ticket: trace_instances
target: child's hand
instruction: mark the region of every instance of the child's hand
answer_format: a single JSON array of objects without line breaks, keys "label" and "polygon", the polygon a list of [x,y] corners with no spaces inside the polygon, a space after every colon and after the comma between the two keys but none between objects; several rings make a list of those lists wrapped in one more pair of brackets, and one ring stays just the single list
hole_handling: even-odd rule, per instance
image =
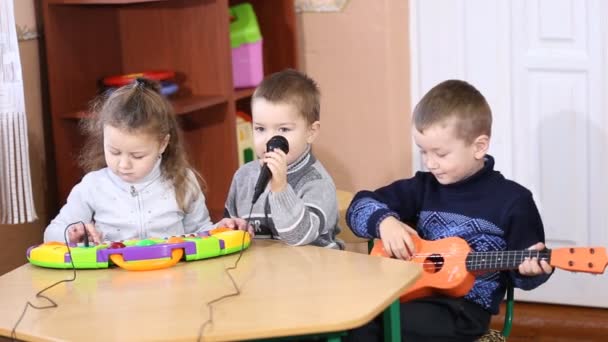
[{"label": "child's hand", "polygon": [[[539,275],[544,273],[549,275],[554,269],[544,260],[539,261],[536,257],[532,258],[533,259],[527,258],[520,264],[518,269],[520,274],[528,276],[532,276]],[[527,249],[532,250],[541,250],[545,249],[545,245],[541,242],[540,242]]]},{"label": "child's hand", "polygon": [[287,155],[280,148],[275,148],[274,151],[266,152],[263,160],[266,164],[272,173],[272,177],[270,181],[270,187],[272,192],[281,192],[286,189],[287,183]]},{"label": "child's hand", "polygon": [[94,224],[90,223],[86,224],[79,223],[71,225],[68,229],[68,241],[71,243],[76,243],[83,242],[84,238],[84,229],[86,229],[89,237],[89,242],[90,242],[96,245],[100,244],[102,240],[102,234],[96,230]]},{"label": "child's hand", "polygon": [[248,225],[246,220],[239,218],[223,218],[222,220],[217,223],[216,227],[225,227],[233,229],[244,230],[248,231],[252,238],[253,236],[254,238],[255,232],[252,225]]},{"label": "child's hand", "polygon": [[385,251],[391,254],[398,259],[409,260],[411,256],[415,253],[415,247],[413,241],[410,236],[411,233],[417,235],[416,231],[407,225],[401,222],[394,217],[390,216],[381,221],[379,229],[380,235]]}]

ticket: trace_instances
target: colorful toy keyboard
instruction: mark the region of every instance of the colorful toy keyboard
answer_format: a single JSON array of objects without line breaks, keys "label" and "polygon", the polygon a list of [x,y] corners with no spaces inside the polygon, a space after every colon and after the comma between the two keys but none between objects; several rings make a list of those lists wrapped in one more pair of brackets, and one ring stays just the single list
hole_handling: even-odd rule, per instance
[{"label": "colorful toy keyboard", "polygon": [[27,251],[27,257],[30,263],[41,267],[66,269],[73,268],[86,269],[107,268],[115,265],[128,270],[148,270],[159,269],[173,266],[181,260],[191,261],[215,257],[238,252],[248,247],[251,240],[249,234],[243,231],[224,228],[218,228],[208,232],[183,236],[177,236],[164,239],[160,238],[155,238],[140,240],[129,240],[118,242],[110,242],[88,247],[76,246],[68,248],[65,243],[49,242],[30,247]]}]

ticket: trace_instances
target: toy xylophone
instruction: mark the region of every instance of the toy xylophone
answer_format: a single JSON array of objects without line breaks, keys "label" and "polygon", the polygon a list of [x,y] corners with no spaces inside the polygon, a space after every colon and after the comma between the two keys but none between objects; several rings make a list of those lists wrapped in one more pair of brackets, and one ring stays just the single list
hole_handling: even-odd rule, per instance
[{"label": "toy xylophone", "polygon": [[128,240],[117,242],[105,242],[101,244],[87,247],[79,246],[70,246],[69,250],[65,243],[55,242],[49,242],[30,247],[27,251],[27,258],[30,263],[41,267],[66,269],[70,268],[87,269],[107,268],[115,265],[128,270],[148,270],[159,269],[173,266],[181,260],[191,261],[215,257],[238,252],[250,245],[251,240],[248,232],[223,228],[218,228],[208,232],[165,238],[154,238],[139,240]]}]

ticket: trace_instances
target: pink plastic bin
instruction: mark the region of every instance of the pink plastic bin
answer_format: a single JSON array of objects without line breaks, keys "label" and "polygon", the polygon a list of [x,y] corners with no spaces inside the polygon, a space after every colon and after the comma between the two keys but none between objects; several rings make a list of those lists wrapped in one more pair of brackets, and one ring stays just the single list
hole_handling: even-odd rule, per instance
[{"label": "pink plastic bin", "polygon": [[263,80],[263,68],[262,45],[263,40],[258,41],[253,43],[246,43],[232,49],[232,66],[234,87],[238,88],[255,87]]}]

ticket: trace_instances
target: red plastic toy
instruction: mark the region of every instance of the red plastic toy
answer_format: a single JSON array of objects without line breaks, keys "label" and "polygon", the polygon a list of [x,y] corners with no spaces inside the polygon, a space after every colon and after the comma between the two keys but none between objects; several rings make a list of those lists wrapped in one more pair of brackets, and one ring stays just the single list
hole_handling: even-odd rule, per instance
[{"label": "red plastic toy", "polygon": [[153,80],[160,81],[170,79],[176,76],[174,71],[161,70],[156,71],[149,71],[138,73],[134,73],[122,75],[116,75],[107,77],[103,79],[103,85],[111,87],[118,87],[126,85],[132,82],[135,78],[141,77]]}]

